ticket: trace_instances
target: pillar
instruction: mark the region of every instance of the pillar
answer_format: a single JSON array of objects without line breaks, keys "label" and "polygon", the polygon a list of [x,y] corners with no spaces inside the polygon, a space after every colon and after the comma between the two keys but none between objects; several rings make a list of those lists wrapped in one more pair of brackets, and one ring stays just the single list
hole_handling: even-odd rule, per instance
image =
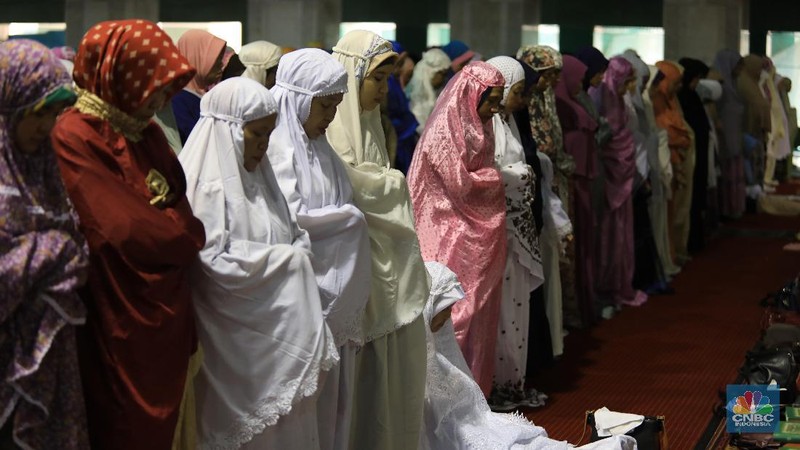
[{"label": "pillar", "polygon": [[117,19],[143,19],[157,22],[159,18],[159,0],[65,0],[65,21],[67,26],[65,39],[68,46],[77,47],[85,32],[92,26],[101,21]]},{"label": "pillar", "polygon": [[484,59],[499,55],[514,55],[520,46],[524,14],[523,0],[449,0],[448,16],[451,27],[451,39],[464,41],[474,51],[481,54]]},{"label": "pillar", "polygon": [[342,0],[248,0],[247,29],[245,43],[257,40],[266,40],[281,46],[286,46],[298,48],[305,47],[312,43],[318,43],[324,48],[331,48],[338,40],[339,28],[342,12]]},{"label": "pillar", "polygon": [[740,37],[745,12],[744,5],[745,0],[663,0],[663,26],[665,33],[665,58],[675,60],[684,57],[690,57],[711,63],[719,50],[727,48],[739,51]]}]

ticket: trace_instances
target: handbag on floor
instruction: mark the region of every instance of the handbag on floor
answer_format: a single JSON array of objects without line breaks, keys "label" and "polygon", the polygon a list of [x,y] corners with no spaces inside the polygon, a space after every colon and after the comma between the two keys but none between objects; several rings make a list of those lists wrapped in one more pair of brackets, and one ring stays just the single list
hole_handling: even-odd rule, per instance
[{"label": "handbag on floor", "polygon": [[767,385],[774,380],[780,388],[780,405],[791,404],[796,400],[798,390],[797,386],[800,369],[798,362],[800,358],[800,343],[787,343],[774,347],[767,348],[760,344],[746,354],[745,362],[740,371],[745,384],[756,385]]},{"label": "handbag on floor", "polygon": [[762,327],[762,331],[766,331],[771,325],[782,323],[800,326],[800,284],[796,277],[786,284],[780,291],[769,294],[761,300],[761,304],[765,309],[761,322]]},{"label": "handbag on floor", "polygon": [[735,434],[730,436],[729,447],[741,450],[781,449],[782,443],[775,441],[770,433],[747,433],[745,434]]},{"label": "handbag on floor", "polygon": [[[639,425],[625,434],[636,439],[638,450],[668,450],[668,442],[664,416],[644,416],[644,421]],[[594,411],[586,411],[585,420],[585,427],[591,428],[590,442],[595,442],[606,437],[599,437],[594,416]],[[583,440],[583,435],[577,445],[580,446]]]}]

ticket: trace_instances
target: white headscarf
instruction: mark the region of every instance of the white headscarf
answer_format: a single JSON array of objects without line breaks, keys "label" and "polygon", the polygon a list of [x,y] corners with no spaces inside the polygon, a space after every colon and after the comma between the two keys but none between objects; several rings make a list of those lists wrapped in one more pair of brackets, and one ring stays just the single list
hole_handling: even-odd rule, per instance
[{"label": "white headscarf", "polygon": [[276,86],[271,90],[278,103],[280,111],[276,129],[271,136],[268,157],[291,210],[297,214],[298,224],[309,233],[312,243],[313,263],[321,295],[323,311],[337,345],[342,346],[348,341],[358,344],[363,343],[362,315],[369,296],[371,273],[371,257],[366,223],[363,213],[352,204],[352,191],[345,167],[328,143],[324,135],[309,141],[303,126],[309,116],[313,99],[347,92],[347,74],[343,66],[324,51],[317,49],[303,49],[287,54],[282,60],[278,70]]},{"label": "white headscarf", "polygon": [[383,61],[395,55],[389,42],[374,33],[366,31],[353,31],[344,36],[334,48],[334,58],[343,64],[348,74],[348,91],[338,109],[337,115],[327,131],[328,141],[345,164],[353,189],[354,202],[365,215],[368,223],[372,255],[372,276],[371,299],[366,309],[364,327],[367,341],[386,335],[414,321],[421,313],[428,295],[429,287],[416,233],[408,188],[404,175],[400,171],[390,168],[385,138],[381,125],[379,108],[361,113],[359,91],[364,78]]},{"label": "white headscarf", "polygon": [[333,55],[336,60],[343,64],[348,73],[348,93],[338,108],[337,114],[328,133],[328,140],[345,162],[356,165],[366,162],[371,162],[389,168],[388,154],[386,150],[386,140],[380,120],[380,108],[376,107],[371,111],[361,112],[359,93],[364,79],[382,62],[397,55],[393,50],[390,42],[371,32],[358,30],[347,33],[333,49]]},{"label": "white headscarf", "polygon": [[[346,198],[315,198],[324,188],[315,184],[323,181],[319,176],[321,168],[311,169],[315,159],[315,148],[323,152],[332,151],[324,135],[310,142],[303,127],[309,116],[313,98],[346,93],[348,89],[347,84],[347,74],[343,67],[328,54],[320,49],[303,49],[287,54],[283,62],[290,67],[285,68],[281,64],[276,79],[276,85],[271,91],[279,104],[280,110],[276,128],[271,138],[270,148],[275,150],[270,153],[270,157],[279,157],[287,148],[294,153],[293,159],[298,171],[296,183],[299,197],[287,198],[293,211],[300,211],[302,207],[296,206],[296,202],[305,203],[310,200],[311,205],[305,208],[317,208],[330,203],[347,203],[352,195],[352,190],[346,177],[333,190]],[[340,164],[326,169],[328,171],[340,169]],[[273,144],[281,142],[281,151]],[[272,161],[274,169],[276,161]]]},{"label": "white headscarf", "polygon": [[267,89],[253,80],[236,77],[221,82],[201,100],[201,116],[179,157],[187,177],[187,197],[195,214],[205,225],[206,242],[193,275],[192,287],[200,341],[205,353],[203,367],[196,381],[200,448],[238,448],[291,411],[293,405],[317,391],[320,372],[328,370],[338,362],[338,356],[330,331],[323,320],[318,289],[311,264],[308,237],[297,225],[280,191],[269,163],[263,160],[251,173],[243,168],[244,134],[245,123],[277,113],[277,105]]},{"label": "white headscarf", "polygon": [[282,55],[282,49],[276,45],[267,41],[260,40],[243,45],[238,55],[241,62],[246,68],[245,72],[240,76],[254,80],[264,85],[266,81],[268,70],[278,65]]},{"label": "white headscarf", "polygon": [[702,101],[718,101],[722,96],[723,90],[722,85],[719,81],[711,79],[701,79],[698,84],[696,90]]},{"label": "white headscarf", "polygon": [[503,98],[500,104],[504,105],[510,92],[512,86],[521,81],[524,81],[525,77],[524,69],[518,61],[508,56],[498,56],[488,60],[487,63],[498,69],[502,74],[505,80]]},{"label": "white headscarf", "polygon": [[432,85],[431,80],[436,73],[449,68],[452,62],[445,52],[438,48],[434,48],[423,53],[422,58],[415,66],[411,80],[405,90],[409,100],[410,109],[416,118],[419,124],[418,131],[420,133],[424,130],[424,126],[434,107],[438,96],[437,90]]},{"label": "white headscarf", "polygon": [[641,110],[644,110],[643,93],[642,95],[645,79],[650,77],[650,70],[648,66],[639,56],[634,50],[628,49],[621,56],[633,65],[636,76],[636,89],[632,94],[628,94],[634,107]]}]

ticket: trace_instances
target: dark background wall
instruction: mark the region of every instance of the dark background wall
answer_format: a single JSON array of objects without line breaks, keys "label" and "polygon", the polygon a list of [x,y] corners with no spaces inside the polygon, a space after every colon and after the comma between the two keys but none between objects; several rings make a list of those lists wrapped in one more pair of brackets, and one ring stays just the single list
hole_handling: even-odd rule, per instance
[{"label": "dark background wall", "polygon": [[[592,42],[592,29],[596,25],[631,26],[662,26],[662,0],[541,0],[541,23],[561,25],[561,48],[567,52]],[[371,0],[343,0],[343,21],[388,21],[397,23],[397,39],[414,52],[425,48],[427,23],[448,22],[448,0],[405,0],[392,2]],[[749,28],[751,32],[751,52],[764,53],[766,49],[766,35],[768,30],[785,31],[800,31],[800,0],[749,0]],[[247,0],[160,0],[161,21],[190,21],[239,20],[246,26]],[[0,0],[0,23],[11,22],[64,22],[64,0]]]},{"label": "dark background wall", "polygon": [[751,0],[749,9],[750,23],[750,46],[751,52],[762,54],[766,53],[767,31],[800,31],[800,0],[781,0],[761,1]]},{"label": "dark background wall", "polygon": [[30,22],[55,23],[64,22],[64,0],[0,0],[0,23],[19,22]]},{"label": "dark background wall", "polygon": [[662,15],[663,5],[661,0],[606,0],[602,2],[590,0],[546,0],[542,2],[541,22],[547,24],[558,24],[560,28],[560,48],[564,51],[573,51],[583,46],[592,44],[594,26],[598,25],[611,26],[627,26],[658,27],[662,26]]},{"label": "dark background wall", "polygon": [[241,21],[244,27],[246,23],[245,18],[247,14],[247,0],[160,0],[160,20],[167,22],[194,22],[217,21]]}]

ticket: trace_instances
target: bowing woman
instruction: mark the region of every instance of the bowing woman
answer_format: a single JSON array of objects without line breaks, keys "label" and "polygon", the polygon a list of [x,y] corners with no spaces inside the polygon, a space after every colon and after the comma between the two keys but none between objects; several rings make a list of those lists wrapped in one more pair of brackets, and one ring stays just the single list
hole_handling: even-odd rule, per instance
[{"label": "bowing woman", "polygon": [[322,374],[339,362],[332,336],[323,319],[318,289],[310,259],[310,245],[307,233],[299,228],[282,195],[269,162],[264,159],[270,135],[275,126],[278,108],[270,92],[258,82],[241,76],[220,82],[201,102],[201,117],[179,158],[187,173],[187,195],[194,211],[205,226],[207,239],[194,273],[193,285],[199,334],[205,357],[197,385],[200,446],[204,448],[291,449],[313,450],[319,448],[316,405]]},{"label": "bowing woman", "polygon": [[300,49],[283,57],[277,73],[277,84],[271,91],[275,97],[280,111],[275,131],[272,135],[267,155],[291,211],[296,215],[299,226],[309,233],[313,255],[311,259],[319,287],[323,313],[330,328],[340,355],[340,367],[329,374],[318,404],[321,447],[327,449],[348,449],[352,400],[351,395],[355,381],[355,365],[356,351],[364,342],[362,320],[370,289],[371,259],[367,224],[363,214],[353,203],[353,192],[345,167],[328,143],[325,133],[347,89],[347,73],[342,65],[325,52],[318,49]]},{"label": "bowing woman", "polygon": [[59,113],[75,100],[71,78],[54,54],[45,45],[20,38],[0,44],[0,119],[0,283],[3,287],[0,329],[0,353],[2,357],[4,378],[0,388],[0,406],[5,413],[1,426],[0,447],[89,449],[83,394],[80,382],[75,338],[76,326],[86,322],[86,310],[77,292],[85,281],[88,270],[88,254],[73,210],[61,180],[50,142],[50,132]]},{"label": "bowing woman", "polygon": [[409,183],[423,256],[426,260],[442,263],[456,273],[466,292],[465,301],[455,307],[453,313],[456,336],[477,383],[487,397],[491,394],[502,295],[501,291],[507,250],[505,197],[502,178],[495,165],[495,140],[492,119],[498,111],[503,95],[504,80],[501,72],[486,62],[470,63],[450,81],[442,93],[418,145],[410,171]]},{"label": "bowing woman", "polygon": [[388,79],[396,56],[389,42],[371,32],[355,30],[345,35],[333,49],[334,58],[346,68],[348,89],[327,132],[328,142],[343,161],[352,186],[354,203],[366,216],[371,247],[372,265],[370,301],[367,305],[363,324],[365,345],[359,353],[356,363],[356,383],[350,448],[404,449],[417,447],[424,399],[425,367],[425,337],[423,320],[421,315],[429,290],[428,278],[420,252],[406,180],[401,172],[391,168],[380,118],[380,103],[388,92]]},{"label": "bowing woman", "polygon": [[[79,216],[81,230],[89,245],[90,265],[87,287],[83,293],[88,311],[86,326],[79,336],[79,356],[85,391],[91,447],[102,449],[169,449],[183,435],[191,446],[191,435],[176,433],[183,398],[191,399],[190,358],[197,348],[188,272],[205,240],[202,223],[194,217],[186,197],[185,175],[159,126],[150,120],[196,73],[168,37],[156,24],[142,20],[120,20],[99,23],[88,31],[79,45],[73,76],[78,87],[78,103],[59,118],[51,136],[67,192]],[[185,408],[184,417],[191,422],[193,408]]]}]

